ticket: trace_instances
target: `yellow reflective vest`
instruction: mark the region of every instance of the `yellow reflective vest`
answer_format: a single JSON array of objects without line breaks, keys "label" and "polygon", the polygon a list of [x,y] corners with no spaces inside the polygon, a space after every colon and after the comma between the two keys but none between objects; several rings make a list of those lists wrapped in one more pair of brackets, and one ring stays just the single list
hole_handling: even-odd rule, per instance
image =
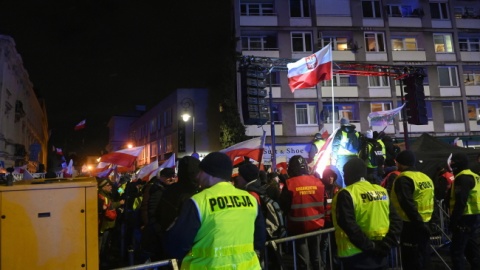
[{"label": "yellow reflective vest", "polygon": [[[387,190],[379,185],[372,184],[363,179],[360,181],[348,186],[342,190],[350,193],[353,203],[356,222],[368,238],[372,240],[382,240],[387,233],[390,225],[389,214],[389,203],[390,203]],[[337,195],[334,196],[333,203],[333,221],[335,229],[335,237],[337,245],[338,257],[349,257],[362,252],[363,251],[351,243],[347,235],[337,223],[336,211],[337,207],[342,207],[337,205]]]},{"label": "yellow reflective vest", "polygon": [[[455,176],[455,178],[461,175],[469,175],[473,177],[475,181],[475,185],[474,187],[470,192],[467,199],[467,202],[463,215],[469,215],[480,214],[480,186],[479,182],[480,180],[480,176],[474,173],[469,169],[467,169],[462,171]],[[450,209],[453,209],[455,204],[455,190],[454,192],[455,186],[453,182],[453,185],[451,189]]]},{"label": "yellow reflective vest", "polygon": [[197,206],[200,217],[201,226],[194,240],[193,246],[191,250],[185,257],[182,262],[181,269],[261,269],[258,258],[254,249],[254,234],[255,220],[257,216],[258,204],[255,198],[247,192],[236,188],[230,182],[221,182],[194,195],[192,199]]},{"label": "yellow reflective vest", "polygon": [[427,222],[430,221],[433,212],[434,204],[434,186],[432,180],[428,176],[421,172],[415,171],[404,171],[399,174],[395,179],[393,185],[391,195],[391,200],[397,212],[402,220],[408,222],[410,221],[408,217],[400,205],[395,191],[395,187],[397,179],[403,176],[412,179],[414,185],[413,200],[418,212],[422,218],[423,222]]}]

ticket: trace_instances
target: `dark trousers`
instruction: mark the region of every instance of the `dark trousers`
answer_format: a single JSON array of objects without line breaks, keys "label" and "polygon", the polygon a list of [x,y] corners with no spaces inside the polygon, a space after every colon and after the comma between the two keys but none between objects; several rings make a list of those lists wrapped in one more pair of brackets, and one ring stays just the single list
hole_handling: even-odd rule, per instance
[{"label": "dark trousers", "polygon": [[453,229],[452,236],[452,241],[450,249],[450,252],[454,270],[461,270],[465,269],[466,264],[465,257],[470,264],[471,269],[480,269],[480,228],[477,224],[476,226],[464,227],[458,227]]},{"label": "dark trousers", "polygon": [[320,242],[321,236],[313,236],[305,239],[300,239],[295,242],[298,261],[299,265],[299,269],[311,270],[314,269],[319,269],[320,265]]},{"label": "dark trousers", "polygon": [[422,233],[415,225],[410,222],[403,222],[403,227],[400,240],[401,244],[401,254],[402,268],[410,270],[422,270],[429,269],[430,259],[430,247],[429,245],[430,237],[427,233]]},{"label": "dark trousers", "polygon": [[337,173],[337,179],[336,181],[339,186],[344,187],[346,186],[344,179],[343,172],[343,168],[344,166],[349,160],[354,158],[358,156],[356,155],[338,155],[335,167],[336,167],[339,173]]}]

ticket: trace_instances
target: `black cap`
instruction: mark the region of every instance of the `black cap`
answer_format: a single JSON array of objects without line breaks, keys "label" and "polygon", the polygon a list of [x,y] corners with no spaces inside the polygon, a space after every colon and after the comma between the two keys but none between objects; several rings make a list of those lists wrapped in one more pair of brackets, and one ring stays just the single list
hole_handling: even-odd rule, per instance
[{"label": "black cap", "polygon": [[408,166],[411,167],[415,165],[416,159],[415,154],[410,150],[405,150],[403,151],[402,151],[396,156],[395,160],[402,165]]},{"label": "black cap", "polygon": [[220,178],[226,180],[230,180],[232,174],[233,166],[232,162],[229,157],[225,154],[220,152],[212,152],[207,155],[199,164],[199,168],[206,173],[214,177]]},{"label": "black cap", "polygon": [[238,172],[239,174],[245,181],[250,182],[259,178],[259,171],[258,167],[251,163],[247,163],[240,166],[239,165]]},{"label": "black cap", "polygon": [[367,168],[364,161],[361,159],[357,157],[351,159],[345,164],[343,168],[344,174],[344,179],[346,184],[349,185],[359,181],[361,178],[365,178],[367,174]]}]

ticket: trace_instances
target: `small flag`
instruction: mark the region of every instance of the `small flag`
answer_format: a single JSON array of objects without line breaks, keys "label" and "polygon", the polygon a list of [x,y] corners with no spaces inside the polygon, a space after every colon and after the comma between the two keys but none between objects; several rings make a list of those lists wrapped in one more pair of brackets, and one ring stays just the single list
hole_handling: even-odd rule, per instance
[{"label": "small flag", "polygon": [[392,110],[382,111],[373,112],[369,113],[368,118],[367,116],[369,123],[370,121],[370,126],[385,126],[393,123],[393,120],[396,114],[400,112],[405,105],[404,103],[403,105],[399,107]]},{"label": "small flag", "polygon": [[121,150],[103,155],[100,159],[100,162],[103,162],[110,163],[126,167],[131,167],[136,159],[144,149],[144,146],[140,146],[138,147],[130,148]]},{"label": "small flag", "polygon": [[86,123],[86,119],[83,120],[77,124],[74,128],[75,131],[81,130],[81,129],[85,128]]},{"label": "small flag", "polygon": [[236,157],[248,157],[260,163],[262,162],[263,156],[264,146],[265,134],[263,137],[259,137],[248,140],[242,142],[229,147],[219,151],[228,155],[234,164]]}]

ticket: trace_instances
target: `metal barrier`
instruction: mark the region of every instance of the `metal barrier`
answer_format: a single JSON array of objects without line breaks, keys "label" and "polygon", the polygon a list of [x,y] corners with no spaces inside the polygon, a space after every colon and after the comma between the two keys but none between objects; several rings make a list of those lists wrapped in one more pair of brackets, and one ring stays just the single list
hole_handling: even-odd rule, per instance
[{"label": "metal barrier", "polygon": [[157,267],[166,266],[171,266],[171,270],[178,270],[178,264],[176,259],[169,259],[171,260],[166,260],[149,263],[144,263],[146,264],[127,266],[129,267],[117,268],[113,270],[140,270],[149,269],[156,270],[159,268]]}]

